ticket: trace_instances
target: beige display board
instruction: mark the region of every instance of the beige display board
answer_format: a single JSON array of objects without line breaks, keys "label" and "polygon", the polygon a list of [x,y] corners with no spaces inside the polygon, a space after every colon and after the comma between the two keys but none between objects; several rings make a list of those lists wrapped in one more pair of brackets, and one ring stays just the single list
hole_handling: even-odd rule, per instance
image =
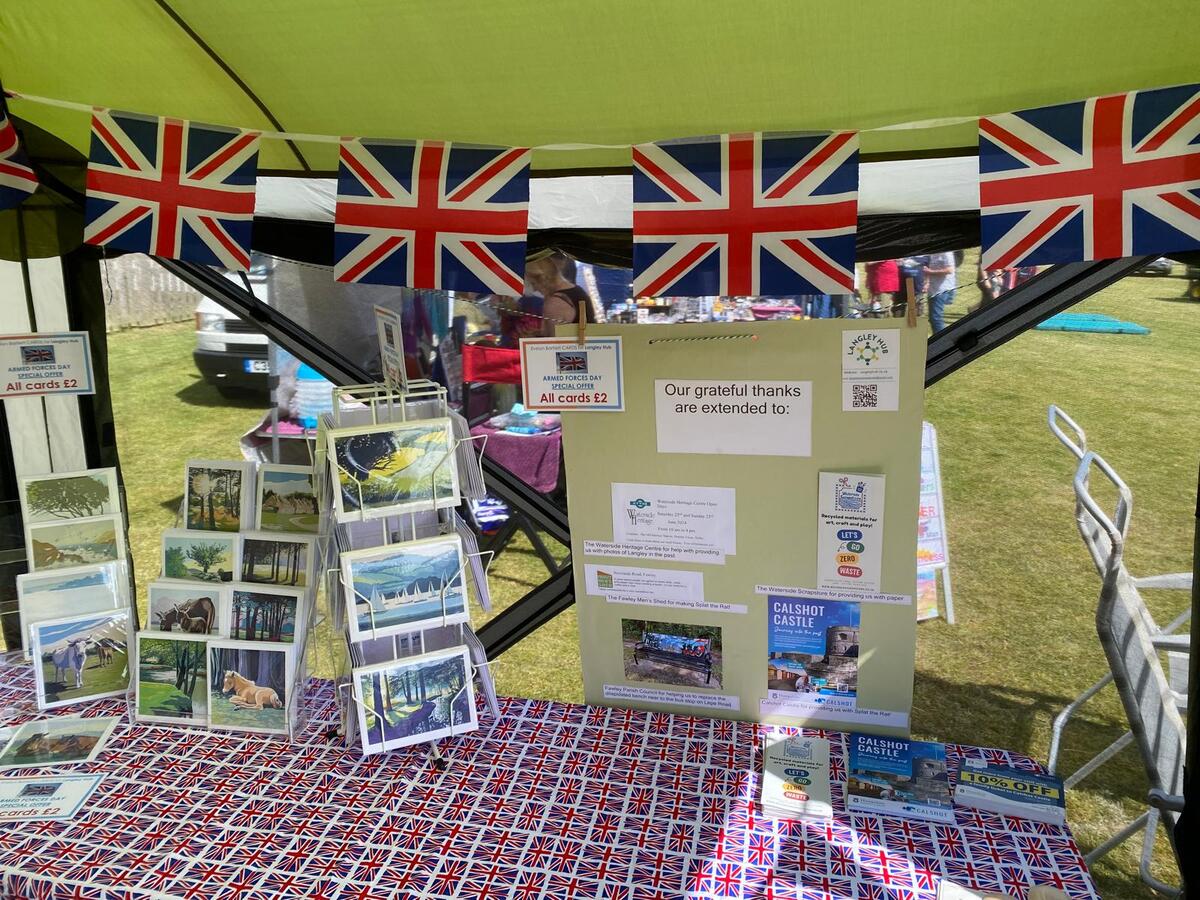
[{"label": "beige display board", "polygon": [[623,343],[624,411],[563,413],[563,433],[585,696],[588,703],[902,735],[908,731],[912,697],[916,625],[913,601],[927,325],[896,320],[821,321],[649,326],[588,326],[588,337],[620,336]]}]

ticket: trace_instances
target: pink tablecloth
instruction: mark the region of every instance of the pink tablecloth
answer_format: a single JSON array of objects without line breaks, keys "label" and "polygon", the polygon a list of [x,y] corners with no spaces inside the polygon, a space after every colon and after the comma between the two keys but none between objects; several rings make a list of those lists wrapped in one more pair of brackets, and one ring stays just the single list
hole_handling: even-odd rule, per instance
[{"label": "pink tablecloth", "polygon": [[484,451],[485,455],[507,469],[539,493],[549,493],[555,489],[558,483],[561,457],[561,431],[555,431],[544,434],[524,435],[501,431],[486,425],[478,425],[471,429],[472,435],[487,435],[488,439]]}]

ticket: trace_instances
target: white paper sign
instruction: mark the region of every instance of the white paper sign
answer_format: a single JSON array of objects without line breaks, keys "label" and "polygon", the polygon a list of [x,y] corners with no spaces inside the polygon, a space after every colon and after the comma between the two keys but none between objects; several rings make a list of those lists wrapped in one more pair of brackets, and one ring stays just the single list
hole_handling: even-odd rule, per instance
[{"label": "white paper sign", "polygon": [[657,448],[659,453],[695,453],[809,457],[811,453],[812,384],[808,381],[729,381],[657,379],[655,385]]},{"label": "white paper sign", "polygon": [[582,346],[574,339],[550,338],[527,338],[520,341],[522,381],[525,408],[533,410],[619,411],[624,409],[621,337],[588,338]]},{"label": "white paper sign", "polygon": [[76,814],[101,781],[103,775],[63,775],[0,779],[0,822],[47,819],[58,820],[69,820]]},{"label": "white paper sign", "polygon": [[589,595],[603,596],[610,601],[628,603],[656,603],[665,605],[703,603],[704,599],[703,574],[696,571],[589,564],[585,564],[586,591]]},{"label": "white paper sign", "polygon": [[844,412],[897,411],[899,404],[899,342],[901,333],[899,329],[842,331],[842,384]]},{"label": "white paper sign", "polygon": [[69,332],[0,336],[0,398],[5,398],[53,394],[95,394],[90,346],[87,332]]},{"label": "white paper sign", "polygon": [[395,391],[407,391],[407,374],[405,365],[400,313],[380,306],[374,306],[376,320],[378,341],[385,384],[391,389]]},{"label": "white paper sign", "polygon": [[622,701],[622,700],[737,711],[740,706],[740,698],[736,695],[709,694],[676,690],[605,684],[603,688],[603,694],[606,700]]},{"label": "white paper sign", "polygon": [[809,717],[832,721],[900,728],[907,728],[909,724],[908,713],[885,710],[858,708],[855,698],[827,697],[814,694],[785,699],[764,699],[760,701],[759,710],[761,716]]},{"label": "white paper sign", "polygon": [[831,472],[821,472],[819,476],[817,561],[818,587],[859,592],[879,593],[880,585],[884,514],[884,476]]},{"label": "white paper sign", "polygon": [[686,547],[668,543],[649,546],[643,544],[584,540],[584,555],[595,556],[663,561],[682,563],[708,563],[718,565],[725,565],[725,554],[723,550],[713,547]]},{"label": "white paper sign", "polygon": [[726,488],[649,484],[612,483],[613,540],[617,542],[670,547],[717,549],[730,556],[736,553],[735,489]]}]

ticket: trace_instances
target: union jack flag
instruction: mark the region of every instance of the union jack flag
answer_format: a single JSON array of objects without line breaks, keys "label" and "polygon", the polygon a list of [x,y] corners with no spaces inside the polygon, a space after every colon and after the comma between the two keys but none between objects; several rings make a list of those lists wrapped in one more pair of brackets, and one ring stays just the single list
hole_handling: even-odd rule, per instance
[{"label": "union jack flag", "polygon": [[341,143],[335,225],[335,278],[340,281],[446,290],[476,291],[518,296],[522,294],[528,210],[529,149],[468,146],[434,141],[401,142],[348,139]]},{"label": "union jack flag", "polygon": [[17,133],[7,113],[7,107],[0,93],[0,210],[7,209],[17,206],[36,190],[39,182],[19,141]]},{"label": "union jack flag", "polygon": [[854,131],[805,135],[726,134],[712,140],[642,144],[633,147],[634,289],[637,296],[790,295],[852,292],[857,217],[858,137]]},{"label": "union jack flag", "polygon": [[1004,268],[1200,249],[1200,85],[1193,85],[1113,95],[979,119],[979,143],[982,267]]},{"label": "union jack flag", "polygon": [[248,270],[259,142],[259,134],[183,121],[100,110],[93,113],[88,171],[84,237],[87,243],[239,270]]}]

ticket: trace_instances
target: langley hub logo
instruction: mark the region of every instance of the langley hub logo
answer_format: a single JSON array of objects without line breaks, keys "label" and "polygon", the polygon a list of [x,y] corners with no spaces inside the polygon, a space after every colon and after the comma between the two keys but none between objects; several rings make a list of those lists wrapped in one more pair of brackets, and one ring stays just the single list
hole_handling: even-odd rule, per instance
[{"label": "langley hub logo", "polygon": [[855,361],[865,366],[870,366],[879,362],[890,353],[890,349],[886,341],[876,333],[868,332],[856,336],[850,344],[847,353],[855,359]]}]

